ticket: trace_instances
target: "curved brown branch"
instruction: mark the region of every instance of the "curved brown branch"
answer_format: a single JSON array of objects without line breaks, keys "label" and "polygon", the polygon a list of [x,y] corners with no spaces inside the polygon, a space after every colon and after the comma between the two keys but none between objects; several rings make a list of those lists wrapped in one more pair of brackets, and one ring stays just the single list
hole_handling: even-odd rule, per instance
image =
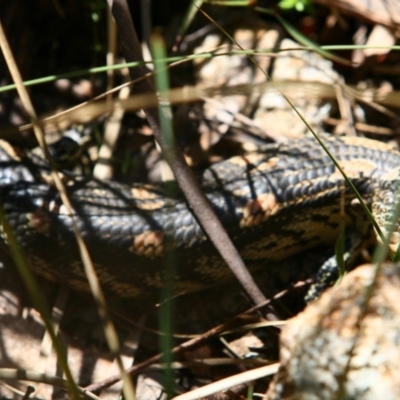
[{"label": "curved brown branch", "polygon": [[[178,184],[195,216],[210,239],[254,303],[259,304],[266,300],[264,296],[256,284],[222,225],[217,217],[208,200],[203,193],[191,170],[187,165],[182,153],[176,144],[170,145],[165,141],[160,129],[160,123],[157,109],[144,109],[156,140],[159,144],[176,178]],[[123,54],[127,62],[143,61],[141,49],[126,0],[107,0],[117,25]],[[147,79],[139,81],[134,88],[139,93],[155,93],[152,82]],[[148,72],[147,67],[143,66],[130,69],[130,77],[134,80],[143,76]],[[267,315],[268,319],[277,319],[272,312]]]}]

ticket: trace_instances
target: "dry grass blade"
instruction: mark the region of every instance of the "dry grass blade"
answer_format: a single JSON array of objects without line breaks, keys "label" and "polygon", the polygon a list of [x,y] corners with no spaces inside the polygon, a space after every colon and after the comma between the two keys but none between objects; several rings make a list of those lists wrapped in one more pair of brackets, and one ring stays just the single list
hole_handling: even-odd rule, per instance
[{"label": "dry grass blade", "polygon": [[[192,86],[171,89],[166,93],[172,105],[194,102],[208,97],[234,95],[238,94],[245,95],[251,94],[274,95],[283,91],[289,98],[328,99],[334,99],[337,94],[332,84],[318,82],[282,81],[271,81],[260,84],[252,84],[218,87],[199,88]],[[133,111],[145,108],[158,107],[158,98],[153,94],[132,95],[125,99],[100,101],[107,94],[123,88],[124,84],[93,100],[86,102],[57,114],[39,120],[43,127],[61,127],[66,128],[74,123],[85,123],[93,120],[100,116],[121,110],[128,111]],[[384,113],[389,117],[398,119],[397,114],[383,107],[391,107],[400,108],[400,93],[394,90],[383,94],[379,89],[359,89],[349,85],[341,85],[344,94],[350,98],[366,103]],[[19,127],[20,131],[32,128],[31,124]]]},{"label": "dry grass blade", "polygon": [[[124,371],[122,360],[119,354],[120,348],[118,337],[114,326],[110,318],[104,295],[103,294],[92,262],[87,248],[75,220],[73,207],[69,199],[64,185],[60,178],[47,148],[42,127],[37,118],[34,108],[27,91],[23,84],[21,76],[10,49],[4,31],[0,22],[0,44],[11,74],[15,83],[25,109],[32,122],[36,138],[46,157],[50,165],[52,178],[60,194],[61,199],[72,221],[72,224],[81,257],[92,293],[98,305],[99,313],[103,320],[105,335],[110,349],[116,357],[124,382],[124,390],[128,399],[134,399],[134,392],[131,381]],[[49,321],[45,322],[51,336],[64,371],[70,385],[69,389],[74,398],[79,398],[78,392],[66,359],[57,342],[56,336]],[[43,315],[43,319],[47,320],[47,315]]]},{"label": "dry grass blade", "polygon": [[195,400],[214,394],[218,392],[224,391],[234,386],[256,380],[274,374],[278,371],[279,367],[279,363],[275,363],[270,365],[250,370],[230,377],[210,384],[194,390],[185,394],[174,397],[172,400]]},{"label": "dry grass blade", "polygon": [[[27,92],[22,83],[22,79],[14,59],[2,26],[0,21],[0,44],[3,54],[15,83],[26,111],[31,118],[39,143],[42,142],[46,146],[43,138],[43,134],[40,126],[37,122],[36,114]],[[68,387],[74,399],[78,399],[79,397],[78,391],[60,344],[53,329],[51,322],[49,320],[49,314],[43,298],[39,297],[40,293],[32,279],[31,284],[33,287],[35,298],[32,300],[38,304],[48,331],[51,337],[59,358],[59,361],[65,374],[67,375]],[[3,220],[2,222],[3,228],[7,234],[15,252],[18,252],[18,247],[10,227],[8,225],[7,221]],[[22,269],[26,269],[27,265],[25,261],[19,264]],[[54,174],[56,179],[58,178],[56,171]]]}]

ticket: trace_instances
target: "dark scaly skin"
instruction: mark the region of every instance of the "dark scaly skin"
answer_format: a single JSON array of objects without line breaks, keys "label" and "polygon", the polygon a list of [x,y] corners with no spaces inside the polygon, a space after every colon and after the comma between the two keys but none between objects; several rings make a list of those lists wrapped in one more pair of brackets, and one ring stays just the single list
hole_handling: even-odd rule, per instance
[{"label": "dark scaly skin", "polygon": [[[337,237],[341,219],[354,230],[365,231],[370,230],[370,224],[358,206],[351,205],[354,195],[346,186],[343,178],[314,137],[283,144],[264,145],[256,153],[241,157],[236,157],[214,165],[203,173],[202,182],[206,193],[249,268],[255,270],[267,269],[319,246],[333,246]],[[175,293],[190,292],[225,282],[233,277],[203,233],[183,199],[167,197],[160,187],[141,185],[126,186],[112,181],[107,183],[81,179],[67,185],[76,212],[80,229],[88,246],[101,282],[106,289],[122,297],[143,297],[154,294],[164,285],[163,265],[165,253],[172,254],[175,267]],[[6,215],[34,270],[49,279],[68,284],[76,289],[88,289],[84,275],[70,221],[55,189],[41,182],[39,177],[44,169],[27,160],[13,158],[7,145],[0,148],[0,193]],[[337,138],[322,134],[323,141],[342,166],[368,204],[372,203],[372,198],[394,185],[396,168],[400,165],[400,154],[383,143],[359,138]],[[293,280],[296,272],[274,267],[269,278],[273,287],[275,279],[283,283],[288,275]],[[342,202],[347,215],[340,214]]]}]

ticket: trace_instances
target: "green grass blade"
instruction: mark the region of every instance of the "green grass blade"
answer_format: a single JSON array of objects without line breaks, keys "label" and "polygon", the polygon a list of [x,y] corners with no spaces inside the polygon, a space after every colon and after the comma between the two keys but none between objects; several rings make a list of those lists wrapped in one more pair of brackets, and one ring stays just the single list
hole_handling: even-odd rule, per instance
[{"label": "green grass blade", "polygon": [[[167,252],[163,267],[165,283],[161,295],[161,303],[159,315],[160,321],[160,330],[164,333],[160,337],[160,345],[163,355],[163,361],[166,366],[164,370],[164,387],[167,393],[167,397],[171,398],[174,392],[174,375],[172,365],[173,360],[171,350],[174,346],[173,339],[173,302],[171,299],[173,296],[173,279],[175,275],[176,265],[176,261],[173,252]],[[166,56],[165,44],[160,36],[154,35],[151,40],[155,69],[155,79],[157,90],[160,99],[159,104],[159,115],[161,132],[170,150],[174,145],[174,137],[172,125],[172,110],[167,94],[170,88],[168,70],[164,60]],[[168,243],[171,239],[165,237],[165,248],[169,247]],[[171,160],[172,153],[163,155]]]},{"label": "green grass blade", "polygon": [[341,57],[335,55],[328,51],[324,50],[314,42],[302,34],[292,25],[283,18],[271,10],[259,7],[256,7],[256,10],[267,14],[272,15],[277,19],[285,30],[299,43],[310,48],[317,53],[326,58],[339,63],[349,66],[353,65],[353,63]]},{"label": "green grass blade", "polygon": [[79,399],[80,397],[78,390],[69,368],[64,348],[58,339],[51,322],[51,314],[47,305],[45,298],[40,290],[36,279],[28,265],[27,259],[22,249],[19,245],[5,215],[2,204],[0,204],[0,222],[7,239],[8,245],[15,264],[35,307],[39,312],[52,341],[59,362],[68,382],[68,387],[73,399]]}]

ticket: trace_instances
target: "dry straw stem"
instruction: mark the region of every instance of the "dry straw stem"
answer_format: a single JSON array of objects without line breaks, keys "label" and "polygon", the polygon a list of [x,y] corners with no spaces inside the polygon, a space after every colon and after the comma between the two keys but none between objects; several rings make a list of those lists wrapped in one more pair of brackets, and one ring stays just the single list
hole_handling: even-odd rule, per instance
[{"label": "dry straw stem", "polygon": [[203,398],[209,396],[218,392],[224,391],[234,386],[245,383],[253,381],[277,373],[279,368],[279,363],[275,363],[270,365],[250,370],[218,381],[194,390],[179,396],[174,397],[172,400],[195,400]]},{"label": "dry straw stem", "polygon": [[[49,162],[52,177],[57,188],[60,194],[61,199],[71,219],[81,257],[93,296],[95,299],[99,310],[99,314],[102,319],[106,339],[111,351],[115,355],[124,383],[124,391],[127,399],[134,399],[134,392],[131,380],[125,372],[119,352],[120,348],[118,337],[114,326],[110,318],[107,306],[92,262],[87,248],[74,218],[74,211],[63,184],[53,163],[44,138],[43,128],[37,118],[34,108],[27,91],[23,84],[22,79],[8,43],[1,22],[0,24],[0,44],[9,69],[25,109],[31,120],[36,138],[46,157]],[[41,312],[57,352],[58,357],[69,382],[69,388],[74,398],[79,399],[77,387],[73,379],[72,375],[52,327],[51,323],[47,317],[48,313],[41,307]],[[40,291],[36,290],[35,298],[39,295]]]}]

